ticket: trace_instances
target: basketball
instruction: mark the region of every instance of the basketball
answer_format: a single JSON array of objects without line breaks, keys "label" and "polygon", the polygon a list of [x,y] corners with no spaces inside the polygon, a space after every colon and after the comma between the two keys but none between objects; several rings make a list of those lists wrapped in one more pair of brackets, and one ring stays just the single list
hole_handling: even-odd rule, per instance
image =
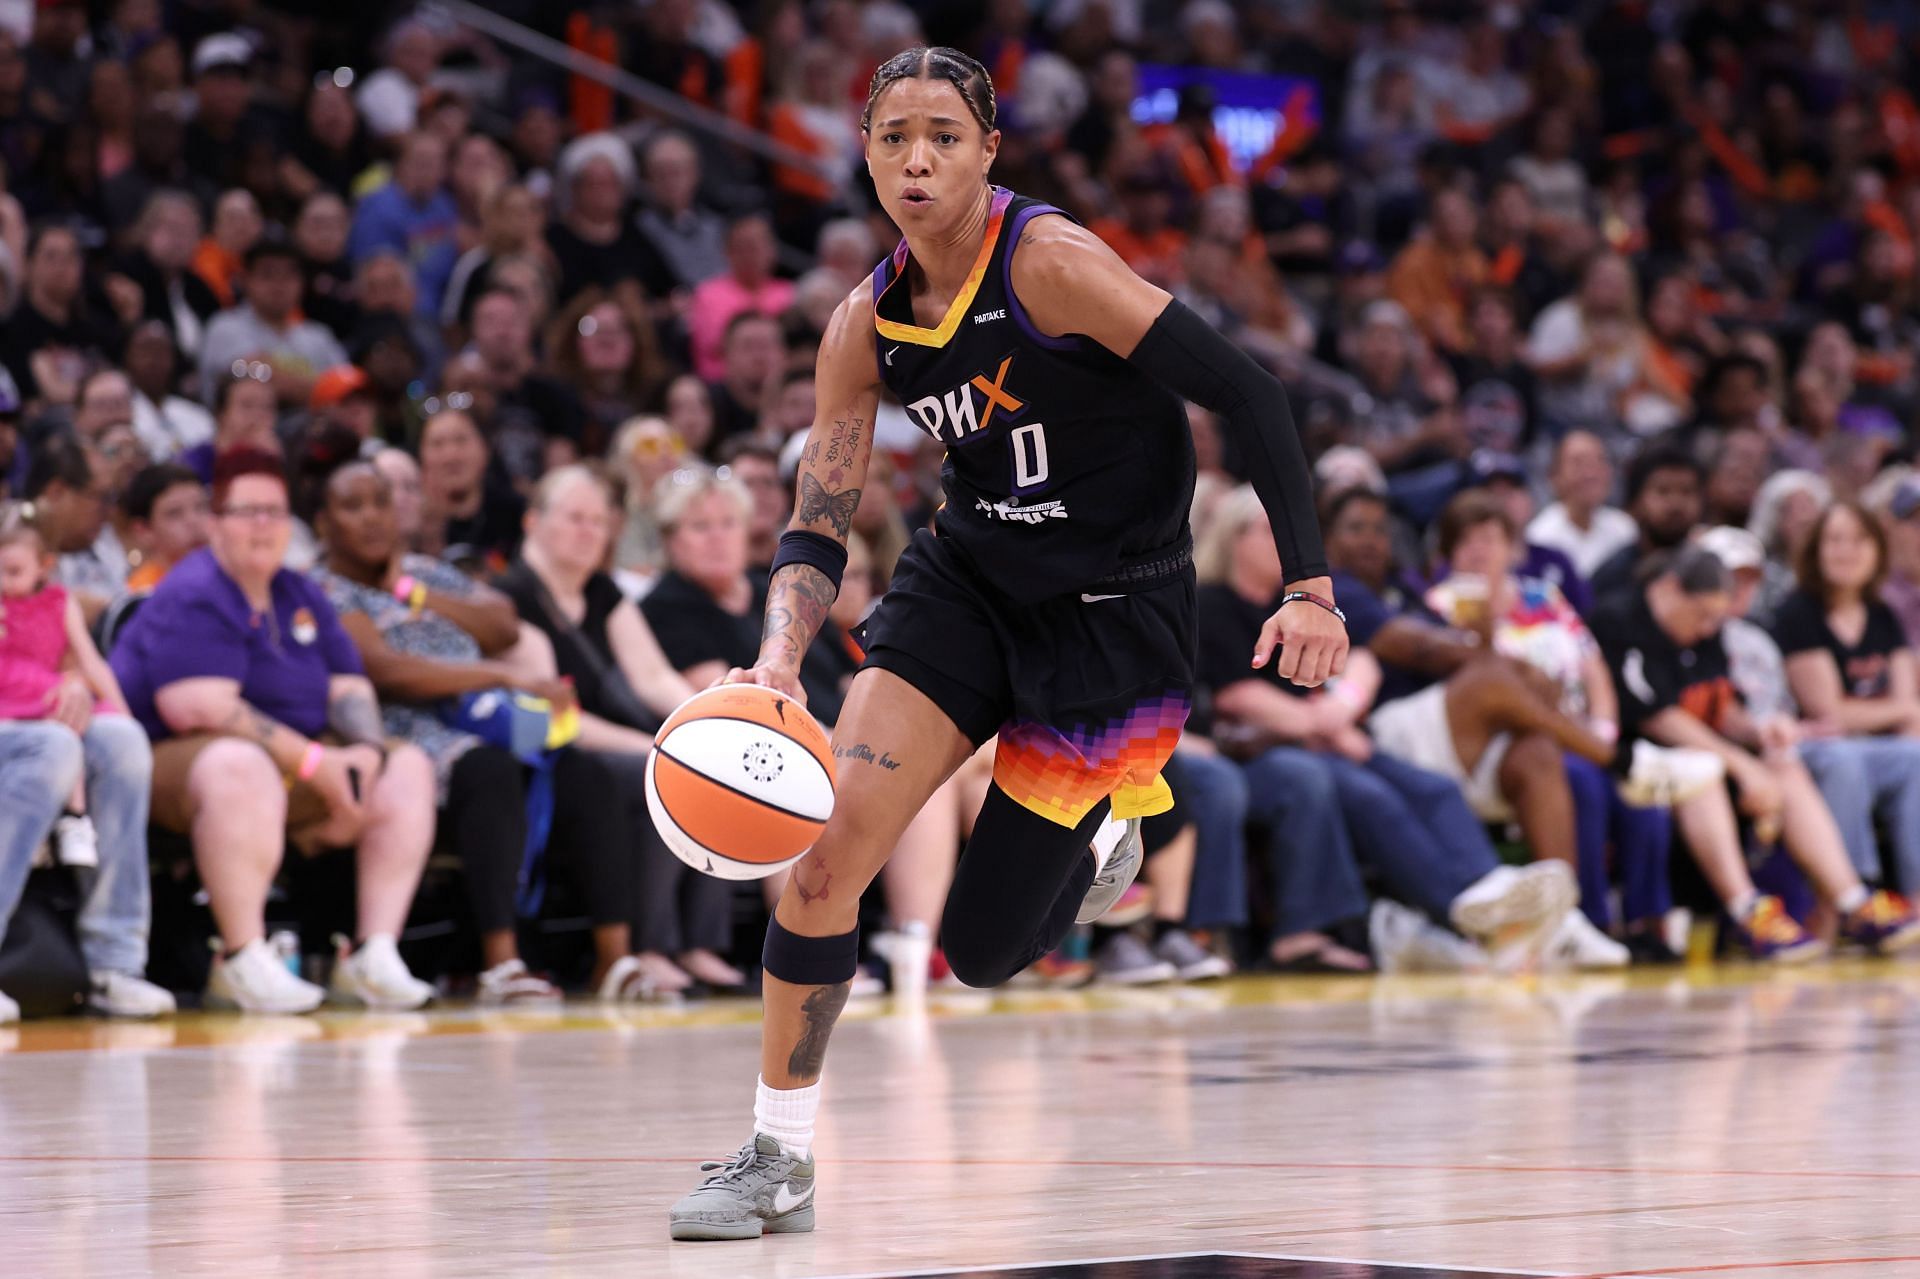
[{"label": "basketball", "polygon": [[804,708],[787,696],[756,684],[729,684],[699,692],[675,710],[659,730],[646,770],[646,797],[656,826],[671,851],[689,866],[718,878],[745,880],[763,878],[791,865],[815,843],[834,807],[834,769],[827,734]]}]

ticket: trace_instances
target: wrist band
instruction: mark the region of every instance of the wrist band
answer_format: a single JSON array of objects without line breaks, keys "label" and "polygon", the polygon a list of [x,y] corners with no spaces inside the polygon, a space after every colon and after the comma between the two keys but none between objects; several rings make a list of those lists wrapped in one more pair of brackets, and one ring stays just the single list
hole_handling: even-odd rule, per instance
[{"label": "wrist band", "polygon": [[807,565],[820,571],[828,578],[837,594],[848,558],[846,545],[829,536],[805,529],[791,529],[781,535],[770,572],[770,578],[788,565]]},{"label": "wrist band", "polygon": [[406,601],[412,617],[417,618],[423,613],[428,593],[428,588],[424,582],[413,582]]},{"label": "wrist band", "polygon": [[403,603],[410,603],[412,595],[417,585],[416,579],[410,575],[401,575],[395,582],[392,588],[392,593],[395,599]]},{"label": "wrist band", "polygon": [[1284,594],[1280,602],[1280,608],[1295,601],[1304,601],[1318,606],[1331,613],[1344,624],[1347,620],[1345,614],[1333,601],[1312,592],[1298,591],[1291,591]]},{"label": "wrist band", "polygon": [[298,781],[308,781],[316,774],[324,758],[325,749],[318,741],[309,743],[294,775]]}]

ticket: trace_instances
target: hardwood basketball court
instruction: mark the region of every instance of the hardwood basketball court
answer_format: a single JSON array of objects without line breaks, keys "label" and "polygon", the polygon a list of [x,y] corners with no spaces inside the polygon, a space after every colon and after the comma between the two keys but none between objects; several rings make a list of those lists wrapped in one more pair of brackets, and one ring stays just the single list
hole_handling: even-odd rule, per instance
[{"label": "hardwood basketball court", "polygon": [[1094,1279],[1435,1279],[1460,1273],[1910,1279],[1920,1268],[1920,965],[1855,963],[1792,973],[1730,968],[1549,982],[1242,979],[1216,987],[1120,993],[937,996],[919,1016],[855,1005],[834,1039],[820,1139],[819,1231],[743,1244],[669,1244],[666,1207],[746,1135],[758,1046],[752,1004],[601,1015],[589,1006],[546,1018],[455,1010],[413,1016],[195,1017],[150,1026],[47,1022],[0,1031],[0,1272],[10,1276],[229,1275],[349,1276],[608,1275],[693,1279],[927,1275]]}]

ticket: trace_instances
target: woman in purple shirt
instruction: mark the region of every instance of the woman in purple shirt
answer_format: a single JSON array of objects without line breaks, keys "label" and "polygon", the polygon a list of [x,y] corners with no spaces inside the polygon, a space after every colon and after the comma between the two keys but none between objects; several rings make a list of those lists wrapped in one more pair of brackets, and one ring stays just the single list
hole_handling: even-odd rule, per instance
[{"label": "woman in purple shirt", "polygon": [[435,834],[433,767],[416,747],[385,744],[378,706],[355,649],[317,583],[282,568],[292,521],[281,463],[273,455],[243,450],[223,454],[216,462],[212,542],[181,561],[128,624],[111,657],[131,709],[154,738],[152,822],[190,838],[224,948],[208,982],[208,1002],[252,1012],[293,1013],[313,1010],[328,993],[290,973],[263,940],[265,900],[288,843],[305,853],[351,845],[357,854],[359,941],[335,966],[331,992],[339,999],[385,1009],[416,1008],[433,990],[410,974],[395,947]]}]

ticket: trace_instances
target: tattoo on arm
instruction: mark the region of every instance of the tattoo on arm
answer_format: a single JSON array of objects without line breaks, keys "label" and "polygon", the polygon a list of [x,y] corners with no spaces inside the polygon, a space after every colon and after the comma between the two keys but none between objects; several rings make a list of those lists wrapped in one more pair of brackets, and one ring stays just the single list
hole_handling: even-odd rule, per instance
[{"label": "tattoo on arm", "polygon": [[787,1071],[798,1080],[814,1080],[820,1075],[830,1034],[849,997],[850,982],[815,988],[804,1000],[801,1011],[805,1024],[800,1038],[789,1058]]},{"label": "tattoo on arm", "polygon": [[831,608],[837,593],[832,583],[822,571],[809,565],[791,565],[781,568],[770,587],[762,641],[762,659],[777,657],[788,662],[796,669]]},{"label": "tattoo on arm", "polygon": [[237,700],[227,719],[218,726],[218,731],[226,735],[245,738],[255,741],[264,748],[269,746],[274,733],[282,725],[242,700]]},{"label": "tattoo on arm", "polygon": [[351,691],[333,699],[328,705],[328,726],[348,743],[381,746],[386,739],[379,709],[373,699],[362,692]]},{"label": "tattoo on arm", "polygon": [[901,761],[897,760],[888,752],[883,751],[877,757],[871,746],[863,742],[846,745],[837,745],[832,749],[836,759],[849,759],[875,765],[887,771],[894,771],[898,769]]},{"label": "tattoo on arm", "polygon": [[809,904],[817,900],[824,900],[828,898],[832,875],[831,871],[823,871],[817,889],[810,890],[805,886],[797,869],[793,881],[797,892],[803,902]]},{"label": "tattoo on arm", "polygon": [[814,523],[824,520],[843,539],[849,535],[853,516],[859,504],[862,490],[857,488],[830,492],[811,472],[801,475],[797,516],[802,524]]}]

